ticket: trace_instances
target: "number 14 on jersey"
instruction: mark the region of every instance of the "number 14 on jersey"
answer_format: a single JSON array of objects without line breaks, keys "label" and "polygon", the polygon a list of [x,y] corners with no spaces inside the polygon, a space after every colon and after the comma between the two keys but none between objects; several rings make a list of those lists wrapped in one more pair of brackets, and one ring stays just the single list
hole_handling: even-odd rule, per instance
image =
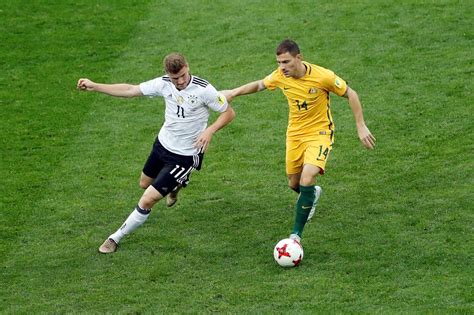
[{"label": "number 14 on jersey", "polygon": [[298,108],[298,111],[301,111],[303,109],[308,110],[308,106],[306,100],[301,103],[300,104],[300,100],[295,100],[297,108]]}]

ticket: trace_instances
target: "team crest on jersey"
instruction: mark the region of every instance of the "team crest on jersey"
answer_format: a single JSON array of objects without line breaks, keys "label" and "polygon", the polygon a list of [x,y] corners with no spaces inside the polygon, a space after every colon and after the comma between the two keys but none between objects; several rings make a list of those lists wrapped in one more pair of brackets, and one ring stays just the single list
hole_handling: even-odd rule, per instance
[{"label": "team crest on jersey", "polygon": [[313,87],[312,89],[311,87],[308,93],[311,94],[316,94],[318,91],[318,89]]},{"label": "team crest on jersey", "polygon": [[184,102],[184,98],[182,96],[178,96],[177,100],[178,104],[182,105]]},{"label": "team crest on jersey", "polygon": [[193,95],[190,95],[188,98],[188,102],[193,105],[197,103],[198,99],[197,96]]}]

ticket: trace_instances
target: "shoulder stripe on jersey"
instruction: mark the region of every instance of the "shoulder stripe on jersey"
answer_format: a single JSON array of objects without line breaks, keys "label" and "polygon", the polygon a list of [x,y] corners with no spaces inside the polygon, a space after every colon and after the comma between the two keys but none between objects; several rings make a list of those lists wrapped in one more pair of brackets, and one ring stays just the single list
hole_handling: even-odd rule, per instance
[{"label": "shoulder stripe on jersey", "polygon": [[193,77],[192,82],[192,83],[200,86],[205,87],[210,83],[205,80],[201,79],[197,77]]},{"label": "shoulder stripe on jersey", "polygon": [[194,82],[198,82],[202,84],[206,84],[206,85],[210,83],[205,80],[198,78],[194,77],[193,80]]},{"label": "shoulder stripe on jersey", "polygon": [[309,71],[308,75],[311,75],[312,69],[311,65],[307,65],[309,66]]},{"label": "shoulder stripe on jersey", "polygon": [[208,84],[209,82],[207,80],[194,76],[193,75],[193,79],[196,79],[197,80]]},{"label": "shoulder stripe on jersey", "polygon": [[162,78],[164,81],[171,82],[170,78],[167,76],[163,76]]},{"label": "shoulder stripe on jersey", "polygon": [[206,84],[193,81],[192,83],[196,85],[198,85],[204,88],[209,84]]}]

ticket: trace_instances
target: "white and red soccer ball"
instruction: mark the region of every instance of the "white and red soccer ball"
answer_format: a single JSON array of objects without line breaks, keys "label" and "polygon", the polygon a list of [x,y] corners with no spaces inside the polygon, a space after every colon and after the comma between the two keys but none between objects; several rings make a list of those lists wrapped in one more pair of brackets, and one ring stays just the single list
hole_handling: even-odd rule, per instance
[{"label": "white and red soccer ball", "polygon": [[301,262],[303,258],[304,254],[302,245],[296,240],[287,238],[282,240],[277,243],[274,249],[274,259],[280,266],[285,267],[291,267],[298,266]]}]

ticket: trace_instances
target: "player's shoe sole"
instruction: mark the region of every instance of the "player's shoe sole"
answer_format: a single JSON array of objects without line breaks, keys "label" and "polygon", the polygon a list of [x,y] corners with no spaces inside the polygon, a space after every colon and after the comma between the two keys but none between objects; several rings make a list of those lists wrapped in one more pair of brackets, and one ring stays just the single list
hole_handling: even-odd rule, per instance
[{"label": "player's shoe sole", "polygon": [[315,186],[315,199],[313,203],[313,205],[308,216],[307,221],[308,222],[311,220],[315,213],[317,203],[320,197],[322,192],[322,188],[319,186]]},{"label": "player's shoe sole", "polygon": [[105,254],[107,254],[115,252],[117,249],[118,245],[113,239],[109,238],[104,241],[104,242],[99,248],[99,252]]}]

